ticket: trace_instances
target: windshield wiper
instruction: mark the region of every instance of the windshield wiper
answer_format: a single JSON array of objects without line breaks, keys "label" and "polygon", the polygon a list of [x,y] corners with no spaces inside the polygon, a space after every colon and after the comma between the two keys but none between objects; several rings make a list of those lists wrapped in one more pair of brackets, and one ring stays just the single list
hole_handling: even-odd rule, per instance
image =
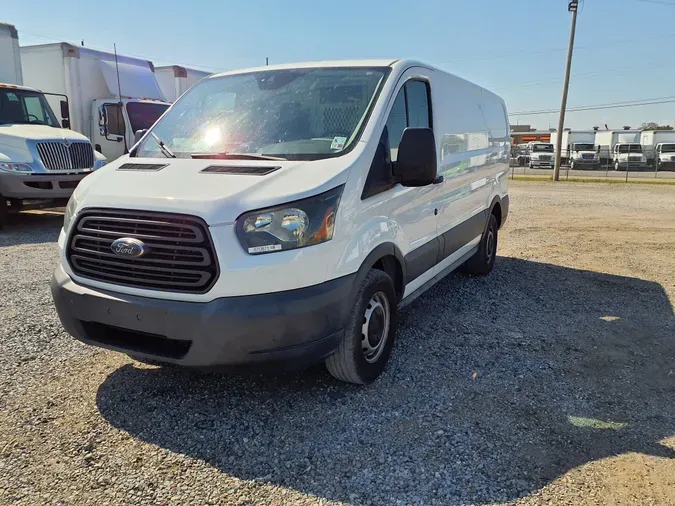
[{"label": "windshield wiper", "polygon": [[194,159],[208,159],[231,160],[287,160],[287,158],[270,156],[266,155],[250,153],[238,153],[221,152],[217,153],[194,153],[190,155]]},{"label": "windshield wiper", "polygon": [[150,132],[150,135],[155,139],[159,146],[163,154],[168,158],[176,158],[176,156],[164,143],[154,132]]}]

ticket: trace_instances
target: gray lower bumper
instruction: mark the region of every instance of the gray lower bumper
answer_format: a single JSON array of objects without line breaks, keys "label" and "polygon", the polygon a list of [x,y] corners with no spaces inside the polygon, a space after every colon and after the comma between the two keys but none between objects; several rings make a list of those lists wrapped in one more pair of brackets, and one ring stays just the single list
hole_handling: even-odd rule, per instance
[{"label": "gray lower bumper", "polygon": [[206,303],[198,303],[164,300],[93,290],[77,284],[59,267],[52,278],[51,287],[56,309],[66,332],[86,343],[126,353],[140,358],[198,367],[242,364],[267,361],[287,362],[294,366],[302,366],[322,360],[333,352],[341,340],[346,320],[351,309],[355,274],[310,287],[283,292],[248,296],[222,298]]},{"label": "gray lower bumper", "polygon": [[8,198],[27,199],[46,199],[69,198],[77,184],[86,176],[91,172],[86,173],[66,175],[34,175],[28,174],[24,175],[8,173],[0,173],[0,195]]}]

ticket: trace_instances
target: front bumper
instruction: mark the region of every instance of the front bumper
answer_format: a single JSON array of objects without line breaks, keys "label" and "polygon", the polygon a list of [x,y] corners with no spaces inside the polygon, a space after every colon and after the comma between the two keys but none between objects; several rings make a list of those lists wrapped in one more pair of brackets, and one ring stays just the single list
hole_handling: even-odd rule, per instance
[{"label": "front bumper", "polygon": [[91,172],[86,172],[74,174],[20,174],[4,173],[0,172],[0,194],[6,198],[29,199],[48,199],[69,198],[72,193],[79,182]]},{"label": "front bumper", "polygon": [[545,168],[553,168],[555,162],[551,161],[530,160],[530,164],[534,167]]},{"label": "front bumper", "polygon": [[644,161],[631,161],[619,160],[618,164],[620,169],[627,169],[644,170],[648,168],[647,162],[643,160]]},{"label": "front bumper", "polygon": [[93,289],[76,284],[59,265],[51,281],[51,290],[58,315],[66,331],[85,343],[129,354],[137,358],[196,367],[249,364],[259,362],[282,362],[295,368],[321,361],[336,349],[343,335],[345,325],[352,306],[353,290],[356,273],[314,286],[282,292],[247,296],[219,298],[207,303],[182,302],[133,296]]},{"label": "front bumper", "polygon": [[574,159],[572,160],[575,166],[584,167],[596,167],[600,165],[600,159]]}]

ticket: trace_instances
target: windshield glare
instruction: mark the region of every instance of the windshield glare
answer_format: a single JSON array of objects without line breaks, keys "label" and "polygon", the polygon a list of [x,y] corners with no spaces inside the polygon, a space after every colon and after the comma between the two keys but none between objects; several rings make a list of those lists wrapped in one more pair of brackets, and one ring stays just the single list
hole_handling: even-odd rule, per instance
[{"label": "windshield glare", "polygon": [[619,148],[619,152],[622,153],[641,153],[642,149],[641,145],[637,144],[632,144],[630,145],[620,145]]},{"label": "windshield glare", "polygon": [[168,104],[140,102],[128,102],[126,106],[131,126],[133,132],[144,129],[149,129],[166,110],[169,106]]},{"label": "windshield glare", "polygon": [[553,152],[553,145],[551,144],[534,144],[532,148],[534,152]]},{"label": "windshield glare", "polygon": [[0,124],[31,124],[46,125],[54,127],[61,127],[43,94],[31,91],[14,89],[0,89]]},{"label": "windshield glare", "polygon": [[[291,159],[311,160],[340,155],[353,145],[390,68],[319,68],[271,70],[204,79],[176,102],[171,109],[153,128],[153,132],[179,157],[188,157],[196,153],[243,153],[269,155]],[[155,141],[146,139],[137,150],[137,157],[164,157]]]},{"label": "windshield glare", "polygon": [[594,144],[586,143],[578,143],[574,144],[574,150],[585,151],[594,151],[595,147]]}]

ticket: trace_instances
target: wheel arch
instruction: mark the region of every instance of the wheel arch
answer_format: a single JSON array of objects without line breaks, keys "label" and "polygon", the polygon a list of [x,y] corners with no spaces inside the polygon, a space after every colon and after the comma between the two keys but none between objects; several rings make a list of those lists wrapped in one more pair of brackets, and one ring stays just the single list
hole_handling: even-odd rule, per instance
[{"label": "wheel arch", "polygon": [[405,263],[404,258],[398,247],[394,243],[386,242],[378,245],[368,254],[358,270],[354,285],[354,296],[363,282],[368,272],[373,268],[381,270],[387,273],[393,279],[395,291],[399,301],[401,300],[405,289]]}]

